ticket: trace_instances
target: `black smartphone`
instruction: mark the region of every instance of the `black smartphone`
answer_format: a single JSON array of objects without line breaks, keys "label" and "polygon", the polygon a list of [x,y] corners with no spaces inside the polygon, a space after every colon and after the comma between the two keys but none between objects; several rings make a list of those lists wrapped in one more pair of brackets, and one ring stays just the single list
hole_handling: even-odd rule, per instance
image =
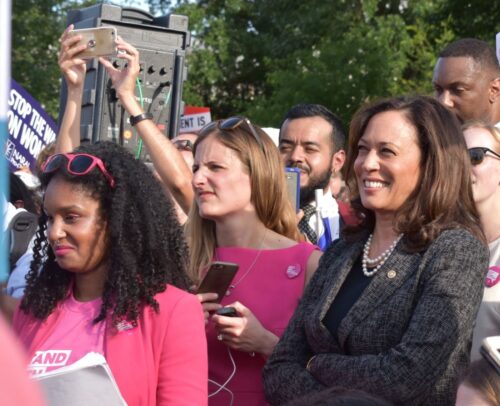
[{"label": "black smartphone", "polygon": [[215,302],[219,303],[225,295],[239,267],[239,265],[235,263],[216,261],[217,262],[212,262],[199,287],[196,293],[206,293],[213,292],[218,294],[218,298]]},{"label": "black smartphone", "polygon": [[224,316],[227,317],[238,317],[238,315],[235,308],[233,307],[224,307],[219,309],[214,312],[218,315]]},{"label": "black smartphone", "polygon": [[285,172],[288,195],[292,204],[292,205],[296,212],[298,212],[300,205],[300,169],[296,168],[285,167]]}]

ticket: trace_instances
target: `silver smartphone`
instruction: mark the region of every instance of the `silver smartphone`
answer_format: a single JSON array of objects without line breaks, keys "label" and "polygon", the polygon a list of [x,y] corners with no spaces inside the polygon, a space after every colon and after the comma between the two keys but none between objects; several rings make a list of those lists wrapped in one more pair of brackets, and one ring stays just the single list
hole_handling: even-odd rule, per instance
[{"label": "silver smartphone", "polygon": [[78,29],[70,31],[69,35],[81,35],[82,37],[77,46],[86,44],[86,49],[81,52],[77,56],[83,59],[90,59],[102,56],[112,56],[116,54],[116,42],[117,32],[115,27],[109,26],[98,27],[85,29]]}]

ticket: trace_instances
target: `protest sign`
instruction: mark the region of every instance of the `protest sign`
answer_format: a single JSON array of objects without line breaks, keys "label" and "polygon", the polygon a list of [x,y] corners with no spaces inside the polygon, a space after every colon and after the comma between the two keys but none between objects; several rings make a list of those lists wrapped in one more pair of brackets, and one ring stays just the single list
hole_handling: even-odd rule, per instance
[{"label": "protest sign", "polygon": [[179,133],[196,133],[207,124],[211,122],[211,117],[210,108],[204,107],[186,106],[184,110],[184,114],[180,117],[180,126]]},{"label": "protest sign", "polygon": [[21,86],[13,80],[11,80],[11,87],[7,98],[8,108],[7,114],[8,128],[8,139],[5,146],[5,155],[9,163],[9,169],[12,171],[27,167],[32,171],[34,170],[36,158],[41,150],[48,144],[54,141],[56,137],[57,128],[54,122],[39,103]]}]

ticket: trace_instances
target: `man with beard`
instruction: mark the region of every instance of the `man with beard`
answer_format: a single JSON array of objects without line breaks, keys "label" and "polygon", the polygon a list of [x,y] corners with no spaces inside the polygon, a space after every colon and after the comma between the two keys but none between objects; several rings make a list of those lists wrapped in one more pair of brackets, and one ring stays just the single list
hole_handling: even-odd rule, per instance
[{"label": "man with beard", "polygon": [[[279,145],[280,153],[285,166],[300,168],[300,207],[304,214],[298,225],[301,232],[305,234],[310,242],[316,244],[324,251],[333,240],[339,238],[340,229],[346,223],[352,222],[348,207],[343,204],[338,204],[333,197],[329,187],[330,178],[334,174],[339,172],[345,162],[345,153],[344,149],[345,137],[341,121],[330,111],[326,107],[316,104],[300,104],[291,108],[286,114],[280,128]],[[317,189],[322,189],[321,207],[317,210],[315,195]]]},{"label": "man with beard", "polygon": [[470,120],[481,120],[494,125],[500,125],[500,70],[499,63],[494,50],[487,42],[471,38],[456,40],[449,44],[440,54],[434,69],[433,82],[436,98],[444,105],[456,114],[462,122]]}]

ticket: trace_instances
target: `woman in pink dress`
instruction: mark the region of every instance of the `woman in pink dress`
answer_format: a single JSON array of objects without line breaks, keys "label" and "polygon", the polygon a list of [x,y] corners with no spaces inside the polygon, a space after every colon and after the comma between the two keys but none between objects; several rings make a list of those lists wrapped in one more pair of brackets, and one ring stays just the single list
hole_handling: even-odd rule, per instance
[{"label": "woman in pink dress", "polygon": [[[187,229],[191,251],[190,271],[193,279],[199,282],[210,263],[215,260],[238,263],[239,269],[231,285],[219,304],[215,293],[198,294],[204,306],[206,320],[209,355],[209,405],[265,405],[261,375],[261,371],[266,359],[271,353],[299,301],[305,285],[317,266],[320,254],[316,247],[301,241],[296,225],[296,216],[287,195],[284,170],[280,161],[277,149],[268,135],[244,117],[233,117],[228,119],[214,122],[202,129],[194,147],[193,184],[195,199]],[[236,308],[237,317],[225,317],[213,313],[224,305]]]}]

